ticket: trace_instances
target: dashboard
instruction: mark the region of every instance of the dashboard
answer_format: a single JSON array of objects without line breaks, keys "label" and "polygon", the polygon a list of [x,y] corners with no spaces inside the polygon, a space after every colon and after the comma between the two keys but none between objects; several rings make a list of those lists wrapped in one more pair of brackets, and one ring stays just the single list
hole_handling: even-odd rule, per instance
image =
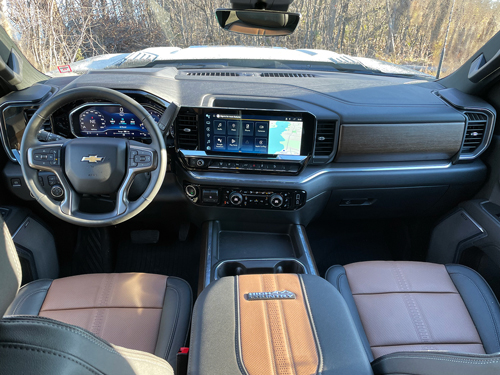
[{"label": "dashboard", "polygon": [[[329,218],[378,217],[441,213],[473,194],[486,178],[487,168],[478,157],[487,149],[493,134],[496,112],[488,103],[432,82],[420,82],[402,78],[317,72],[307,79],[288,76],[264,78],[259,73],[237,72],[233,75],[187,75],[185,71],[158,68],[147,72],[139,70],[95,72],[62,80],[56,78],[27,89],[22,98],[3,98],[0,102],[2,143],[12,162],[3,175],[10,181],[21,174],[15,162],[24,128],[40,103],[58,91],[83,85],[107,87],[119,90],[137,100],[157,121],[171,104],[177,109],[173,125],[164,131],[170,162],[163,188],[156,199],[158,207],[188,202],[190,220],[238,219],[239,209],[245,209],[248,221],[272,220],[305,224],[321,215]],[[149,143],[149,137],[141,122],[125,108],[113,103],[80,100],[57,110],[44,126],[45,130],[66,138],[85,137],[118,137]],[[25,200],[30,195],[8,182],[12,191]],[[262,209],[276,212],[264,218],[257,212]]]}]

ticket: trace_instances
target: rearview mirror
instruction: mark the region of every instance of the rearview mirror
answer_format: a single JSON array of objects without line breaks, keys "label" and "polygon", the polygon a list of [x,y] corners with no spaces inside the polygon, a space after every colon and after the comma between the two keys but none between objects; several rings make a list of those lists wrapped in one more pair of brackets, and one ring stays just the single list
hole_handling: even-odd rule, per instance
[{"label": "rearview mirror", "polygon": [[225,30],[242,34],[258,36],[286,36],[292,34],[298,25],[301,17],[300,13],[294,13],[277,11],[261,10],[245,10],[223,9],[217,9],[216,12],[217,19],[221,27]]}]

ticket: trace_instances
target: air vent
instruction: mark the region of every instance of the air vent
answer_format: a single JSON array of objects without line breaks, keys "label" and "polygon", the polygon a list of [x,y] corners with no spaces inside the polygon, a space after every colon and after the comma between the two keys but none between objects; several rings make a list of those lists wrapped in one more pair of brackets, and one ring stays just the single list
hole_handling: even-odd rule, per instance
[{"label": "air vent", "polygon": [[[24,113],[26,124],[29,122],[38,109],[39,108],[26,108],[24,111]],[[52,132],[52,127],[50,119],[48,119],[43,123],[42,128],[42,129],[48,132]]]},{"label": "air vent", "polygon": [[474,153],[478,147],[482,144],[484,139],[487,126],[488,117],[484,113],[472,112],[466,112],[464,113],[467,118],[467,126],[466,133],[461,153],[466,154],[470,153]]},{"label": "air vent", "polygon": [[191,150],[195,150],[198,146],[198,115],[191,110],[187,109],[181,109],[176,119],[175,124],[175,131],[177,142],[177,148],[182,149]]},{"label": "air vent", "polygon": [[334,150],[334,146],[335,130],[336,123],[333,121],[319,121],[317,125],[316,138],[316,142],[314,154],[315,157],[322,156],[330,156]]},{"label": "air vent", "polygon": [[194,76],[213,77],[231,77],[240,76],[240,74],[235,72],[187,72],[186,75],[190,76]]},{"label": "air vent", "polygon": [[278,78],[312,78],[317,77],[313,74],[307,73],[282,73],[272,72],[268,72],[266,73],[261,73],[260,75],[261,77]]}]

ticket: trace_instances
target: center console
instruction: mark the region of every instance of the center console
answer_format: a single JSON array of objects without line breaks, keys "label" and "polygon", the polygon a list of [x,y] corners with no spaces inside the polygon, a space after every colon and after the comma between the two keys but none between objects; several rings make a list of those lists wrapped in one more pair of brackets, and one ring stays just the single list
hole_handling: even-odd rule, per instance
[{"label": "center console", "polygon": [[[176,152],[182,168],[187,171],[200,172],[269,174],[298,175],[305,166],[311,157],[314,144],[316,125],[316,117],[308,112],[272,110],[248,110],[210,107],[212,108],[181,108],[174,127]],[[181,181],[186,197],[197,205],[242,208],[280,210],[296,210],[302,208],[307,199],[307,192],[303,190],[276,188],[260,187],[236,186],[193,183],[188,180]]]},{"label": "center console", "polygon": [[227,277],[213,283],[198,296],[193,312],[188,369],[188,375],[243,374],[253,375],[262,374],[293,374],[300,375],[323,374],[368,375],[373,374],[368,357],[346,303],[334,286],[318,276],[290,274],[259,274]]}]

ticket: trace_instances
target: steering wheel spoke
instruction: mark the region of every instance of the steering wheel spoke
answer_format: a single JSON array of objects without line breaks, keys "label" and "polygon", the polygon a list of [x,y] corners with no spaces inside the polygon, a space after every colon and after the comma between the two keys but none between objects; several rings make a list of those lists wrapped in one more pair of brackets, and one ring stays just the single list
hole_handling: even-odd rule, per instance
[{"label": "steering wheel spoke", "polygon": [[60,209],[63,214],[69,216],[75,216],[79,209],[80,199],[80,195],[76,192],[74,190],[64,176],[59,176],[60,181],[64,192],[63,200],[59,204]]},{"label": "steering wheel spoke", "polygon": [[127,170],[126,175],[117,193],[115,210],[117,215],[121,215],[127,212],[129,208],[128,192],[137,174],[153,171],[158,167],[158,155],[156,150],[148,145],[133,141],[128,141],[128,149]]}]

